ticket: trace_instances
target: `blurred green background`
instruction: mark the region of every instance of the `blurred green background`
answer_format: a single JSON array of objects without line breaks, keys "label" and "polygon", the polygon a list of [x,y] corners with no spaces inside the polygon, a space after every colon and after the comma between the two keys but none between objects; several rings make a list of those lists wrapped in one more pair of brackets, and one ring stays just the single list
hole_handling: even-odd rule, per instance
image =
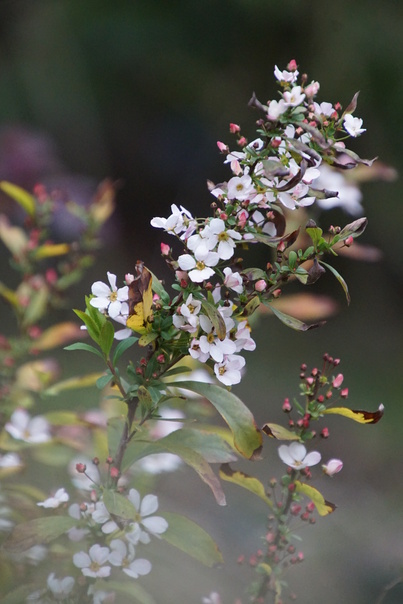
[{"label": "blurred green background", "polygon": [[[30,188],[39,180],[85,203],[100,180],[106,177],[119,181],[118,207],[96,267],[77,291],[74,303],[81,306],[90,284],[110,270],[122,277],[140,257],[157,273],[164,270],[159,251],[160,234],[148,226],[153,215],[168,216],[171,203],[182,204],[199,216],[208,212],[207,178],[216,182],[229,177],[215,146],[218,139],[232,144],[227,125],[233,120],[252,133],[255,116],[246,106],[253,90],[262,101],[275,96],[274,63],[282,69],[294,57],[302,71],[321,83],[320,100],[348,103],[357,89],[361,91],[356,115],[364,119],[365,135],[351,145],[364,157],[376,156],[402,173],[403,7],[401,1],[341,0],[334,2],[291,0],[147,0],[2,0],[0,7],[0,177]],[[377,264],[339,260],[335,264],[349,283],[353,302],[348,310],[338,285],[328,278],[320,289],[334,294],[341,311],[321,329],[299,335],[270,318],[262,319],[255,333],[258,349],[237,392],[252,408],[259,423],[279,419],[282,399],[297,393],[299,363],[318,364],[324,351],[341,358],[351,407],[375,410],[381,401],[386,407],[385,418],[376,426],[351,425],[341,418],[330,425],[332,439],[323,443],[323,457],[341,457],[346,464],[341,475],[322,482],[325,496],[338,504],[337,512],[303,532],[306,562],[291,572],[289,579],[300,603],[373,603],[386,584],[399,574],[403,563],[402,331],[401,303],[403,288],[400,181],[364,184],[364,206],[370,223],[362,241],[380,247],[384,257]],[[214,534],[227,562],[223,570],[206,570],[160,543],[154,544],[154,560],[167,554],[169,562],[142,581],[161,604],[196,604],[213,589],[221,592],[225,604],[242,595],[249,574],[235,564],[239,554],[250,555],[259,545],[259,531],[264,521],[264,504],[227,485],[228,508],[218,509],[206,487],[184,469],[178,481],[165,476],[160,483],[164,507],[184,512]],[[279,468],[273,443],[266,443],[265,460],[246,470],[270,478]],[[398,587],[385,597],[385,604],[402,603],[403,589]],[[66,374],[80,369],[80,360],[63,359]],[[338,225],[350,220],[336,210],[325,219]],[[76,228],[59,217],[60,232]]]}]

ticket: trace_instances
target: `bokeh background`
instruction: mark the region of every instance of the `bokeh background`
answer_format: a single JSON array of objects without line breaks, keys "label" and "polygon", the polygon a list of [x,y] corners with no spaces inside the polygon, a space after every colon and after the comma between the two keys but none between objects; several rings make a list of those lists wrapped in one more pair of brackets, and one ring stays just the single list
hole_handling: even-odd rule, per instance
[{"label": "bokeh background", "polygon": [[[93,280],[102,279],[107,269],[122,277],[140,257],[158,274],[164,269],[159,250],[160,233],[148,226],[153,215],[168,216],[171,203],[183,204],[197,215],[205,215],[210,201],[205,179],[217,182],[229,177],[215,146],[217,139],[232,143],[227,127],[232,120],[251,132],[255,117],[246,106],[253,90],[263,101],[275,95],[273,65],[283,68],[294,57],[302,70],[321,83],[320,99],[347,104],[357,90],[361,91],[356,114],[364,119],[366,134],[352,145],[363,157],[377,157],[403,174],[402,142],[403,136],[403,4],[398,0],[339,0],[336,4],[319,0],[219,0],[1,0],[0,5],[0,177],[30,188],[39,180],[85,203],[105,176],[119,182],[118,207],[110,228],[106,231],[99,261],[75,294],[75,305],[80,305]],[[331,439],[322,444],[324,457],[340,456],[346,464],[341,475],[323,482],[323,492],[339,506],[336,513],[303,532],[305,561],[288,577],[300,603],[374,603],[384,587],[400,574],[403,563],[402,326],[403,250],[400,180],[373,183],[363,185],[365,212],[370,222],[362,241],[380,247],[384,256],[376,263],[337,260],[337,266],[349,283],[353,302],[347,309],[342,292],[329,277],[321,287],[338,301],[340,311],[321,329],[299,335],[268,317],[261,319],[255,333],[258,349],[237,392],[254,410],[258,423],[279,420],[282,398],[297,394],[299,363],[318,364],[324,351],[341,358],[352,407],[375,410],[381,401],[387,409],[383,421],[374,427],[334,420]],[[243,595],[249,572],[235,564],[239,554],[250,555],[259,545],[259,534],[266,514],[263,503],[227,485],[228,507],[218,509],[206,487],[184,469],[178,480],[166,477],[159,483],[165,507],[184,512],[214,534],[227,562],[223,570],[207,570],[164,545],[154,548],[154,557],[170,560],[144,579],[144,585],[161,604],[196,604],[212,590],[220,591],[226,604]],[[248,470],[270,478],[279,469],[274,445],[266,444],[264,460]],[[62,360],[67,376],[83,368],[73,355]],[[385,604],[403,602],[403,588],[397,587],[384,598]],[[339,225],[349,219],[335,210],[328,220]],[[60,232],[76,228],[60,217]],[[87,392],[81,405],[89,404]]]}]

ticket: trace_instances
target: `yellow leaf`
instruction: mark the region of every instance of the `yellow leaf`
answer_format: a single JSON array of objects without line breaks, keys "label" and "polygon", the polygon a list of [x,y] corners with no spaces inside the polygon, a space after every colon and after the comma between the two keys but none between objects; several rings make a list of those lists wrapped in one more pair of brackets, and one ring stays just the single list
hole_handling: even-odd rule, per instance
[{"label": "yellow leaf", "polygon": [[41,259],[51,257],[63,255],[67,254],[70,250],[70,245],[66,243],[61,243],[59,244],[45,244],[37,248],[34,253],[34,257],[37,259]]},{"label": "yellow leaf", "polygon": [[0,282],[0,295],[6,300],[13,306],[18,306],[18,297],[13,290],[10,289]]},{"label": "yellow leaf", "polygon": [[104,372],[99,373],[92,373],[87,375],[76,377],[70,378],[66,380],[59,382],[46,390],[45,394],[50,396],[60,394],[58,393],[67,390],[77,389],[81,388],[92,387],[100,377],[105,376]]},{"label": "yellow leaf", "polygon": [[151,330],[152,308],[153,297],[152,288],[152,277],[150,272],[146,269],[141,261],[138,261],[136,265],[136,276],[133,281],[129,284],[129,316],[126,323],[127,327],[142,335],[146,334]]},{"label": "yellow leaf", "polygon": [[62,322],[45,330],[38,339],[34,341],[33,349],[38,350],[48,350],[63,345],[67,342],[80,338],[83,334],[78,325],[72,322]]},{"label": "yellow leaf", "polygon": [[338,414],[363,424],[376,423],[380,420],[383,415],[384,410],[384,406],[381,404],[378,409],[378,410],[374,412],[370,412],[362,410],[352,410],[348,408],[342,407],[335,407],[326,409],[322,414]]},{"label": "yellow leaf", "polygon": [[306,484],[296,480],[295,483],[296,488],[296,492],[301,493],[307,496],[314,504],[320,516],[324,516],[329,514],[333,512],[336,508],[334,504],[325,500],[321,493],[316,489]]},{"label": "yellow leaf", "polygon": [[240,471],[235,471],[227,464],[222,464],[219,473],[221,479],[238,485],[253,493],[263,500],[272,510],[273,504],[269,497],[266,494],[264,486],[261,481]]},{"label": "yellow leaf", "polygon": [[289,430],[280,425],[273,423],[267,423],[262,427],[262,431],[268,436],[280,440],[299,440],[299,436],[296,433]]},{"label": "yellow leaf", "polygon": [[14,184],[7,181],[2,181],[0,184],[0,189],[6,193],[10,197],[15,201],[21,205],[26,212],[32,216],[35,214],[36,206],[35,199],[32,195],[22,188]]},{"label": "yellow leaf", "polygon": [[9,222],[5,216],[0,216],[0,238],[4,244],[9,250],[13,255],[18,256],[23,252],[27,245],[28,239],[24,231],[19,227],[10,225]]}]

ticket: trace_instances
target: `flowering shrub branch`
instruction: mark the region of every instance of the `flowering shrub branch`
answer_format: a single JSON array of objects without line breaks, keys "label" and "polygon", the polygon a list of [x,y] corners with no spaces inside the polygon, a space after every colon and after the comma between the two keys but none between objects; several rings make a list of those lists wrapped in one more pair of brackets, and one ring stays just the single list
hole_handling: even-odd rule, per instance
[{"label": "flowering shrub branch", "polygon": [[[48,395],[89,384],[109,393],[108,422],[102,413],[85,420],[76,412],[47,414],[56,425],[70,426],[65,443],[72,443],[75,429],[82,435],[91,425],[91,458],[86,460],[81,446],[81,460],[72,462],[75,500],[67,509],[70,493],[62,486],[36,505],[57,512],[30,519],[13,527],[3,549],[9,557],[20,556],[38,542],[52,548],[59,539],[70,544],[63,549],[61,579],[53,573],[11,593],[9,601],[18,596],[41,602],[110,602],[118,594],[130,594],[133,601],[153,603],[151,596],[133,580],[151,573],[152,561],[138,555],[152,539],[162,539],[209,566],[223,561],[215,542],[202,528],[183,516],[169,512],[158,514],[158,496],[143,492],[142,475],[175,469],[183,462],[194,469],[211,490],[219,506],[226,503],[222,482],[232,482],[261,498],[269,507],[268,526],[264,528],[264,546],[250,560],[258,575],[248,589],[249,602],[281,602],[285,571],[304,557],[294,546],[294,519],[313,524],[315,508],[322,517],[336,509],[308,482],[312,477],[310,468],[319,464],[322,454],[309,448],[317,435],[311,424],[335,413],[362,423],[376,423],[384,413],[382,405],[375,413],[334,405],[336,390],[343,401],[349,396],[341,374],[331,374],[340,362],[325,355],[322,369],[301,367],[301,395],[305,402],[284,400],[286,427],[269,421],[259,430],[249,407],[230,390],[242,380],[246,362],[242,353],[256,350],[249,318],[265,305],[286,325],[301,332],[319,326],[321,322],[307,323],[283,311],[279,304],[286,284],[297,281],[303,286],[313,285],[327,270],[337,278],[349,302],[348,285],[326,257],[335,257],[363,233],[368,221],[360,215],[358,189],[353,187],[353,200],[343,191],[344,173],[360,164],[372,165],[347,147],[347,141],[364,133],[362,120],[354,115],[358,94],[344,110],[339,103],[316,102],[320,84],[300,75],[294,60],[283,71],[274,68],[280,96],[263,104],[253,95],[249,106],[258,111],[257,136],[249,143],[240,126],[232,123],[229,130],[236,138],[236,151],[221,141],[217,144],[231,173],[227,182],[209,185],[212,198],[210,217],[194,217],[187,209],[172,204],[170,216],[152,218],[151,225],[173,237],[174,244],[161,243],[161,252],[175,279],[169,289],[139,260],[121,284],[114,273],[108,272],[107,282],[95,281],[83,310],[76,310],[91,343],[78,341],[66,349],[94,354],[104,365],[103,373],[60,382],[44,390]],[[6,451],[19,442],[38,446],[55,441],[48,418],[30,418],[25,409],[12,410],[11,403],[1,447]],[[252,460],[262,457],[263,435],[282,442],[277,453],[288,469],[280,481],[272,479],[268,490],[260,480],[231,468],[240,456]],[[33,251],[26,252],[27,242],[20,232],[24,245],[13,251],[24,270],[31,272],[29,262],[73,251],[71,245],[47,243],[41,230]],[[343,227],[332,226],[325,233],[310,216],[310,209],[331,207],[340,204],[356,218]],[[265,245],[271,256],[264,266],[249,266],[243,256],[255,245]],[[201,419],[205,401],[221,416],[226,427],[183,422]],[[33,217],[33,198],[3,182],[3,188]],[[83,215],[87,225],[83,250],[93,246],[94,209]],[[321,469],[330,477],[342,470],[343,461],[331,458]],[[65,337],[48,331],[36,341],[43,350],[47,340],[65,343]],[[82,274],[83,258],[67,271],[71,281]],[[3,287],[0,294],[18,309],[16,293]],[[18,319],[26,332],[38,317],[24,314]],[[46,285],[40,315],[54,302]],[[53,277],[52,288],[58,294],[64,277]],[[9,391],[17,383],[15,372],[7,375]],[[189,397],[198,397],[199,410],[188,404]],[[221,602],[215,591],[204,602]],[[3,228],[3,242],[11,241],[9,230]],[[193,373],[195,367],[205,369],[202,378]],[[323,439],[330,435],[326,426],[319,432]],[[211,467],[220,463],[219,477]],[[132,582],[122,582],[122,573]]]}]

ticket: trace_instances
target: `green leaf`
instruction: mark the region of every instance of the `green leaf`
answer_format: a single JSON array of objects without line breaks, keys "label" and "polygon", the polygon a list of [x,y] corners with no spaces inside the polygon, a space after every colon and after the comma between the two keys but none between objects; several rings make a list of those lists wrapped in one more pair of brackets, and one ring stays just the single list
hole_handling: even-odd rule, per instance
[{"label": "green leaf", "polygon": [[97,580],[94,586],[95,590],[99,590],[109,592],[112,590],[124,595],[129,596],[129,600],[124,601],[132,601],[133,599],[140,604],[157,604],[153,597],[147,592],[144,589],[136,580],[128,581],[115,581],[107,580],[109,581]]},{"label": "green leaf", "polygon": [[317,248],[318,250],[318,246],[322,243],[323,239],[322,235],[323,233],[322,229],[318,227],[307,227],[306,231],[311,239],[316,252]]},{"label": "green leaf", "polygon": [[329,269],[339,282],[344,290],[347,302],[349,305],[351,300],[347,284],[343,277],[342,277],[334,267],[328,264],[321,260],[319,260],[319,263]]},{"label": "green leaf", "polygon": [[166,532],[160,535],[162,539],[199,561],[208,567],[213,567],[223,562],[222,555],[216,544],[207,532],[195,523],[187,518],[183,516],[173,513],[165,512],[161,514],[167,521],[169,526]]},{"label": "green leaf", "polygon": [[163,286],[161,282],[152,272],[153,271],[148,271],[151,273],[152,279],[152,289],[160,298],[163,304],[165,305],[169,304],[170,300],[169,294],[167,292]]},{"label": "green leaf", "polygon": [[129,337],[119,342],[114,352],[113,359],[113,366],[114,364],[115,366],[119,359],[125,351],[135,344],[138,340],[138,338],[136,337]]},{"label": "green leaf", "polygon": [[235,471],[227,464],[223,464],[220,469],[220,473],[219,474],[221,479],[237,485],[253,493],[263,500],[272,510],[273,508],[273,504],[269,497],[266,494],[264,486],[261,481],[240,471]]},{"label": "green leaf", "polygon": [[104,359],[104,357],[100,351],[93,346],[85,343],[79,342],[78,342],[65,347],[64,346],[64,350],[72,351],[73,350],[84,350],[93,354],[100,357],[102,359]]},{"label": "green leaf", "polygon": [[97,379],[96,383],[96,387],[101,390],[109,384],[113,379],[113,375],[108,371],[108,372]]},{"label": "green leaf", "polygon": [[88,333],[92,340],[99,344],[100,328],[96,321],[87,313],[78,309],[74,309],[74,313],[82,320],[85,325],[87,329]]},{"label": "green leaf", "polygon": [[203,298],[202,302],[202,307],[205,312],[210,320],[214,328],[215,332],[220,340],[224,340],[226,336],[226,326],[223,317],[214,304],[212,304]]},{"label": "green leaf", "polygon": [[101,349],[104,353],[107,358],[109,354],[114,340],[114,327],[110,321],[106,321],[102,326],[100,334],[99,344]]},{"label": "green leaf", "polygon": [[34,216],[36,209],[36,202],[34,197],[24,189],[14,184],[7,181],[0,181],[0,189],[4,192],[21,206],[30,216]]},{"label": "green leaf", "polygon": [[138,515],[137,511],[133,504],[129,500],[128,498],[122,495],[114,490],[110,489],[103,489],[103,501],[108,512],[113,515],[126,521],[135,521]]},{"label": "green leaf", "polygon": [[295,482],[296,492],[301,493],[307,496],[314,504],[320,516],[324,516],[329,514],[333,512],[336,508],[334,504],[325,500],[323,496],[318,490],[311,486],[296,480]]},{"label": "green leaf", "polygon": [[260,451],[262,444],[262,437],[251,412],[239,398],[224,388],[216,385],[190,381],[175,382],[175,387],[191,391],[204,397],[209,400],[227,423],[233,434],[235,447],[245,458],[253,458],[259,456]]},{"label": "green leaf", "polygon": [[325,321],[320,322],[311,324],[307,324],[291,316],[281,312],[270,304],[267,304],[277,318],[289,327],[295,330],[304,332],[318,327],[324,325]]},{"label": "green leaf", "polygon": [[225,463],[238,460],[236,456],[226,441],[218,434],[198,429],[192,429],[182,428],[171,433],[161,441],[166,445],[168,442],[170,446],[181,445],[194,451],[200,455],[209,463]]},{"label": "green leaf", "polygon": [[77,520],[67,516],[49,516],[51,517],[39,518],[23,523],[17,525],[10,534],[3,546],[9,553],[20,553],[25,551],[35,545],[40,544],[47,544],[66,532],[77,524]]},{"label": "green leaf", "polygon": [[242,312],[242,316],[243,316],[247,317],[252,315],[259,307],[261,303],[259,296],[253,296],[248,302],[245,306]]}]

